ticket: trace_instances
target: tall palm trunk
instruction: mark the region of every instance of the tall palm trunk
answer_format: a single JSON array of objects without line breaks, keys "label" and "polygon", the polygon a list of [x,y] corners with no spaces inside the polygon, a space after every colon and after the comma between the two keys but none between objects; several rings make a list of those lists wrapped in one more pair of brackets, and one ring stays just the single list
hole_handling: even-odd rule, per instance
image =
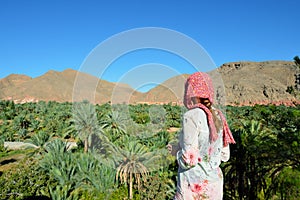
[{"label": "tall palm trunk", "polygon": [[88,138],[86,138],[84,142],[84,152],[87,153],[88,151]]},{"label": "tall palm trunk", "polygon": [[129,199],[133,199],[132,189],[133,185],[133,180],[132,173],[130,173],[130,180],[128,181],[130,181],[129,185],[130,183],[129,188]]},{"label": "tall palm trunk", "polygon": [[237,168],[238,172],[237,170],[238,180],[238,189],[239,199],[242,200],[244,199],[244,191],[245,193],[244,183],[245,175],[244,177],[245,169],[242,163],[238,162],[237,164]]},{"label": "tall palm trunk", "polygon": [[252,155],[250,158],[250,175],[251,173],[250,182],[249,199],[253,199],[257,198],[257,193],[258,183],[257,179],[260,178],[255,165],[256,163],[255,164],[255,159]]}]

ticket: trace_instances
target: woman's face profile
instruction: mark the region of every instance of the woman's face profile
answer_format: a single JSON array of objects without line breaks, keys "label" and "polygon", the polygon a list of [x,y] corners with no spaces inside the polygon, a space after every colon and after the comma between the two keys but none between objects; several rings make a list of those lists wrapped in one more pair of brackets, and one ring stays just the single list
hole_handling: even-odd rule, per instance
[{"label": "woman's face profile", "polygon": [[194,104],[196,104],[200,103],[205,105],[210,104],[210,102],[208,98],[193,97],[191,99],[193,103]]},{"label": "woman's face profile", "polygon": [[201,101],[199,97],[191,97],[192,103],[195,104],[201,103]]}]

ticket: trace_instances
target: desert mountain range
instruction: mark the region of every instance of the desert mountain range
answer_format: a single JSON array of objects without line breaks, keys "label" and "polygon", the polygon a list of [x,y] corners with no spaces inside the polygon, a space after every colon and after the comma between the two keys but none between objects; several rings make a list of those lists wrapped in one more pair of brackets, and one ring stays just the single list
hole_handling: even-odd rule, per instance
[{"label": "desert mountain range", "polygon": [[[11,100],[18,103],[45,101],[69,102],[87,100],[94,103],[100,104],[109,102],[112,103],[128,103],[132,104],[139,103],[154,103],[158,104],[165,103],[182,104],[184,83],[189,74],[183,74],[169,79],[145,93],[136,91],[128,85],[124,84],[110,82],[103,80],[91,75],[70,69],[67,69],[61,72],[49,71],[41,76],[34,78],[24,75],[12,74],[4,78],[0,79],[0,99],[5,100]],[[295,86],[295,74],[298,73],[296,65],[290,61],[266,61],[264,62],[234,62],[226,63],[214,70],[209,72],[214,81],[216,102],[228,105],[280,104],[290,105],[299,104],[300,100],[287,92],[287,86]]]}]

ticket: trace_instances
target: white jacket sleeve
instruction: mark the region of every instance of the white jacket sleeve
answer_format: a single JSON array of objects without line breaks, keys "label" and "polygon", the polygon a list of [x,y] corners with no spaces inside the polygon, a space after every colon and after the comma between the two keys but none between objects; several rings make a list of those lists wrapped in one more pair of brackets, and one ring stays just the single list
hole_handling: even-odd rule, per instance
[{"label": "white jacket sleeve", "polygon": [[230,156],[230,149],[228,144],[225,148],[224,146],[221,152],[221,159],[223,162],[227,162],[229,160]]},{"label": "white jacket sleeve", "polygon": [[[177,158],[179,166],[183,169],[188,169],[194,166],[194,162],[193,161],[189,162],[189,160],[184,159],[184,155],[189,154],[193,154],[194,152],[197,157],[198,153],[198,134],[197,127],[194,120],[189,116],[185,115],[183,119],[183,129],[181,133],[180,141],[180,145],[181,149],[177,152]],[[196,157],[194,158],[197,159]]]}]

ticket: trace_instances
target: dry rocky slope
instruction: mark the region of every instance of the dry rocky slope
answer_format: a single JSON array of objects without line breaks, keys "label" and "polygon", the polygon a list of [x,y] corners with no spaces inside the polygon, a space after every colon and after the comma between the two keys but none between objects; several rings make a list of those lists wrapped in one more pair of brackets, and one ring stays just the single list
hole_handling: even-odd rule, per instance
[{"label": "dry rocky slope", "polygon": [[[187,74],[176,76],[167,80],[163,83],[145,93],[136,91],[126,84],[119,84],[101,80],[94,76],[70,69],[68,69],[62,72],[50,71],[40,77],[32,78],[25,75],[19,75],[13,74],[0,80],[0,99],[5,100],[12,100],[18,103],[45,101],[50,101],[67,102],[87,100],[100,104],[109,102],[114,103],[168,103],[181,104],[182,102],[185,81],[188,76]],[[279,104],[292,105],[300,103],[300,101],[286,91],[287,87],[295,85],[295,78],[294,74],[298,72],[294,62],[286,61],[267,61],[265,62],[233,62],[224,64],[213,71],[208,72],[213,78],[215,85],[215,89],[216,101],[223,104],[230,105]]]},{"label": "dry rocky slope", "polygon": [[227,104],[238,105],[268,104],[272,103],[277,105],[282,104],[288,105],[299,104],[300,101],[286,91],[288,86],[295,86],[295,74],[298,73],[297,68],[294,62],[274,61],[267,61],[265,62],[240,62],[224,64],[218,69],[222,75],[224,84],[225,82],[226,100]]}]

